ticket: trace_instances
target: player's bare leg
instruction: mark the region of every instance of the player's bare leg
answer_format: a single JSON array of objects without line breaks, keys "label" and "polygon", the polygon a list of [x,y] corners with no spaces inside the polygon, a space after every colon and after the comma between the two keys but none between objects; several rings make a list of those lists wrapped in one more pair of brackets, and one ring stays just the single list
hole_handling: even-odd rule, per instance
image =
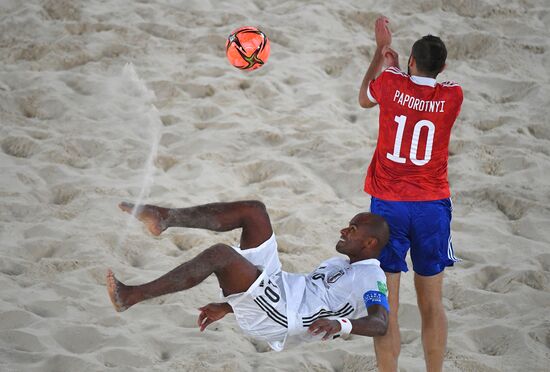
[{"label": "player's bare leg", "polygon": [[217,244],[207,249],[191,260],[180,265],[171,271],[155,280],[141,285],[127,285],[117,280],[111,270],[108,271],[106,279],[108,292],[115,309],[120,312],[142,301],[163,295],[189,289],[200,283],[210,275],[215,274],[225,295],[244,292],[252,285],[260,273],[258,269],[229,246],[222,244]]},{"label": "player's bare leg", "polygon": [[136,217],[143,222],[153,235],[158,235],[168,228],[173,227],[200,228],[219,232],[242,228],[240,247],[244,249],[255,247],[267,240],[273,232],[265,206],[260,201],[238,201],[227,203],[213,203],[186,208],[164,208],[151,205],[135,206],[130,203],[123,202],[118,205],[125,212],[132,213],[133,208],[137,208]]},{"label": "player's bare leg", "polygon": [[436,275],[427,277],[415,274],[415,286],[417,294],[417,299],[422,321],[422,340],[427,372],[442,372],[447,339],[447,320],[442,300],[443,271]]},{"label": "player's bare leg", "polygon": [[400,355],[401,341],[398,320],[399,297],[400,273],[390,273],[386,272],[388,295],[388,300],[390,309],[389,316],[389,320],[387,333],[383,336],[374,337],[374,343],[378,369],[381,372],[393,372],[397,371],[399,353]]}]

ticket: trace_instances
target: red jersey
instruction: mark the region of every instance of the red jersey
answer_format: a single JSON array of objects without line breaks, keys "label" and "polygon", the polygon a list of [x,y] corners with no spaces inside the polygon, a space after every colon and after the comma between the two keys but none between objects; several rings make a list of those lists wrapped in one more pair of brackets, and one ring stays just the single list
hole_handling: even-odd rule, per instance
[{"label": "red jersey", "polygon": [[425,201],[442,199],[450,197],[450,192],[447,174],[448,152],[451,129],[459,113],[463,99],[462,88],[455,82],[436,83],[435,79],[408,75],[397,68],[390,67],[374,80],[370,82],[367,93],[370,101],[380,104],[378,143],[366,175],[364,190],[371,195],[384,200],[405,201]]}]

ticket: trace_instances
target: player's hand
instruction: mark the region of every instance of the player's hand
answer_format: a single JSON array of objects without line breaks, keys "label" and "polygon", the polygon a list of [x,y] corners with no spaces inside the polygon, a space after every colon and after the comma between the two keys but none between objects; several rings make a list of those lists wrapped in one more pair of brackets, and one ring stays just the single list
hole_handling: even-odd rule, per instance
[{"label": "player's hand", "polygon": [[199,315],[197,322],[201,332],[209,325],[214,322],[222,318],[229,312],[227,306],[229,305],[225,303],[210,303],[198,309],[202,312]]},{"label": "player's hand", "polygon": [[326,333],[321,340],[326,340],[336,333],[340,332],[341,328],[340,324],[337,320],[319,319],[314,322],[308,329],[308,332],[314,335],[318,335],[324,332]]},{"label": "player's hand", "polygon": [[384,16],[380,16],[375,22],[375,36],[377,47],[380,48],[391,45],[392,40],[392,36],[391,32],[389,28],[389,20]]},{"label": "player's hand", "polygon": [[399,58],[398,53],[389,46],[388,45],[383,47],[382,51],[382,55],[384,56],[385,65],[389,67],[395,67],[399,68]]}]

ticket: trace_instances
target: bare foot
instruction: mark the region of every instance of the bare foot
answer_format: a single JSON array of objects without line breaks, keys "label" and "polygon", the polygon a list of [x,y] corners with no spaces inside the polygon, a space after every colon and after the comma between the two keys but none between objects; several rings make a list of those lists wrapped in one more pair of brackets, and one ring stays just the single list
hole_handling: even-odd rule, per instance
[{"label": "bare foot", "polygon": [[121,312],[126,310],[131,306],[128,306],[123,299],[121,293],[121,288],[125,285],[118,281],[114,275],[114,274],[110,268],[107,273],[106,280],[107,288],[111,301],[117,312]]},{"label": "bare foot", "polygon": [[140,205],[136,206],[132,203],[122,202],[118,205],[120,209],[128,213],[136,216],[147,228],[153,235],[157,236],[161,234],[167,227],[165,226],[164,219],[168,211],[168,209],[155,206],[151,205]]}]

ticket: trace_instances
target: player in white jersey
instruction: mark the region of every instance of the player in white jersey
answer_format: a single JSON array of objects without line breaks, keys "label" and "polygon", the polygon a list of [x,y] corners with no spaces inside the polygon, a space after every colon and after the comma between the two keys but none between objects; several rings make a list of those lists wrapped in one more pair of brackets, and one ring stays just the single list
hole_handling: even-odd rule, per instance
[{"label": "player in white jersey", "polygon": [[136,215],[155,236],[170,227],[200,228],[216,231],[226,231],[242,228],[239,248],[218,244],[211,246],[191,260],[182,264],[156,280],[142,285],[126,285],[116,279],[109,269],[107,276],[107,286],[111,300],[117,311],[123,311],[144,300],[194,287],[212,274],[216,275],[224,297],[222,303],[211,303],[200,308],[198,322],[201,332],[210,324],[233,312],[239,325],[244,332],[255,338],[266,341],[276,351],[281,351],[286,344],[332,338],[349,333],[368,336],[379,336],[386,333],[388,321],[388,307],[385,275],[376,258],[389,239],[389,227],[382,217],[369,213],[357,214],[341,232],[335,249],[348,257],[334,257],[321,263],[317,269],[308,275],[283,272],[277,251],[277,244],[265,206],[259,201],[239,201],[230,203],[214,203],[189,208],[171,209],[149,205],[136,207],[128,203],[121,203],[119,208],[131,214],[135,209]]}]

